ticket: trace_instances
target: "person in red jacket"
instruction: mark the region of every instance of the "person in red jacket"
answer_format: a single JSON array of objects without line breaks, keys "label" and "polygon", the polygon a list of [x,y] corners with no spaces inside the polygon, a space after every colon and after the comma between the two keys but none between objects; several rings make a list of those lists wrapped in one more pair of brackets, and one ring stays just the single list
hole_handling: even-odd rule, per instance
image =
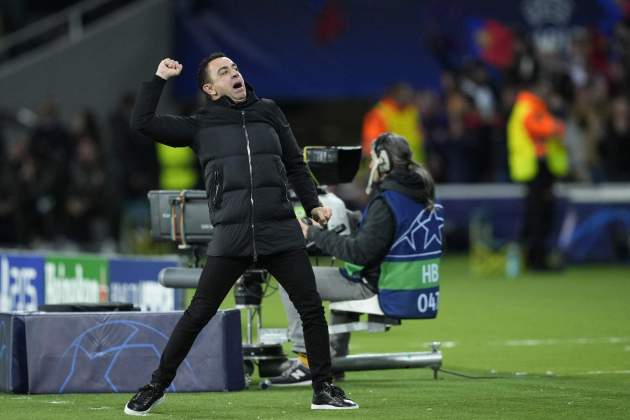
[{"label": "person in red jacket", "polygon": [[553,191],[553,184],[556,178],[566,175],[568,168],[566,149],[563,144],[564,124],[550,113],[543,98],[547,97],[549,89],[542,80],[527,89],[519,92],[508,123],[508,143],[510,174],[513,181],[525,183],[527,189],[525,201],[523,233],[526,250],[526,265],[532,269],[549,269],[547,240],[552,230],[552,222],[554,202]]},{"label": "person in red jacket", "polygon": [[369,157],[372,143],[382,132],[391,132],[406,138],[411,149],[414,162],[425,163],[424,142],[420,121],[420,108],[415,102],[415,92],[409,84],[401,82],[390,87],[384,96],[364,117],[362,131],[362,149],[364,157]]}]

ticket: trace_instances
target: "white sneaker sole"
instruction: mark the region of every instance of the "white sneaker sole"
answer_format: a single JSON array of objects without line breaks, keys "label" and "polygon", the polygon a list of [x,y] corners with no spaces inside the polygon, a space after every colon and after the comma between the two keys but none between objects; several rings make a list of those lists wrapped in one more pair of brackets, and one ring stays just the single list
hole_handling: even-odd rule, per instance
[{"label": "white sneaker sole", "polygon": [[313,381],[309,380],[307,381],[298,382],[292,383],[270,383],[269,386],[278,387],[287,387],[300,386],[304,386],[311,385]]},{"label": "white sneaker sole", "polygon": [[353,406],[345,407],[341,407],[329,405],[318,405],[312,404],[311,407],[312,410],[341,410],[358,409],[360,405],[356,404]]},{"label": "white sneaker sole", "polygon": [[145,411],[136,411],[131,409],[126,405],[125,404],[124,412],[125,414],[135,416],[145,416],[154,408],[163,402],[165,398],[165,395],[158,400],[148,409]]}]

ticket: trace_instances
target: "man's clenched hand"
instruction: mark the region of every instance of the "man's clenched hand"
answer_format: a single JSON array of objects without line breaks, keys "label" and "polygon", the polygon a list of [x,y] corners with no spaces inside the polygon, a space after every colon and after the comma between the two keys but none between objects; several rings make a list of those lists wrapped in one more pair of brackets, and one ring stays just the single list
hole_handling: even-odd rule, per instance
[{"label": "man's clenched hand", "polygon": [[164,58],[159,64],[156,73],[157,76],[165,80],[167,80],[172,77],[177,76],[181,73],[183,67],[178,61],[168,58]]}]

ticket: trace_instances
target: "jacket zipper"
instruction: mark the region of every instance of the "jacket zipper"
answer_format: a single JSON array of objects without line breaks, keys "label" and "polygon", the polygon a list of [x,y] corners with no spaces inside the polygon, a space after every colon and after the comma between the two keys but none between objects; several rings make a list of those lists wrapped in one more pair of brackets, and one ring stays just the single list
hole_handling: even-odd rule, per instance
[{"label": "jacket zipper", "polygon": [[218,169],[214,169],[214,184],[215,184],[214,188],[214,192],[213,207],[217,208],[218,199],[219,187],[220,187],[219,182],[219,178],[218,180],[219,173]]},{"label": "jacket zipper", "polygon": [[289,196],[288,187],[286,183],[284,182],[284,178],[287,178],[286,171],[282,162],[280,160],[279,164],[279,168],[281,173],[283,177],[282,181],[283,183],[283,188],[285,193],[285,197],[288,203],[291,204],[291,202]]},{"label": "jacket zipper", "polygon": [[251,213],[250,219],[252,231],[253,258],[253,262],[257,262],[257,253],[255,241],[254,213],[253,183],[253,175],[251,155],[250,142],[248,133],[245,122],[245,111],[241,111],[242,119],[242,125],[246,141],[247,150],[249,167],[250,187],[250,191]]}]

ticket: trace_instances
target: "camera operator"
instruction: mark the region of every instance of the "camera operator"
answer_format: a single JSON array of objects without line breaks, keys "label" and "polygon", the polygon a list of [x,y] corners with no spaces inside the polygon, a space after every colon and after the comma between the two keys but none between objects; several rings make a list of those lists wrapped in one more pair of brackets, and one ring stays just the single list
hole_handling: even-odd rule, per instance
[{"label": "camera operator", "polygon": [[[342,236],[331,230],[323,230],[317,223],[310,226],[300,222],[304,236],[321,250],[346,262],[344,268],[328,267],[314,267],[316,287],[323,300],[336,301],[366,299],[377,293],[382,264],[391,249],[406,236],[421,242],[425,236],[421,229],[411,229],[416,221],[422,218],[425,210],[432,214],[435,196],[433,179],[424,168],[412,160],[412,152],[406,139],[401,136],[385,132],[373,141],[371,150],[370,177],[366,191],[370,194],[373,183],[377,188],[376,194],[364,210],[357,231],[348,236]],[[270,385],[283,386],[309,384],[312,378],[306,354],[300,319],[286,292],[281,290],[282,301],[288,318],[289,337],[298,356],[281,375],[267,380]],[[331,335],[331,353],[333,357],[347,356],[350,333]],[[358,314],[352,315],[347,313],[332,311],[332,324],[348,323],[357,320]],[[441,242],[441,233],[438,239]]]}]

